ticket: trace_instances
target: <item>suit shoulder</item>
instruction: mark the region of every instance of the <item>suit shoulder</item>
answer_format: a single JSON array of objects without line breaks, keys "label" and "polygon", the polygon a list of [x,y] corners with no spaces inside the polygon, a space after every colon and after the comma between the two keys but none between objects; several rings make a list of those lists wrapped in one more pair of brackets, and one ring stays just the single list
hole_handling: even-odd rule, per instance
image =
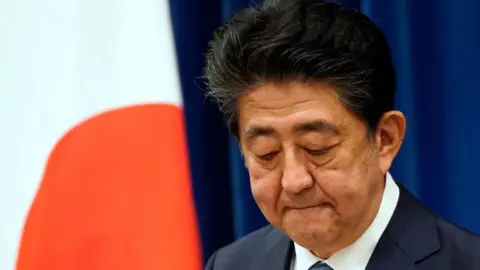
[{"label": "suit shoulder", "polygon": [[437,217],[437,224],[440,235],[440,240],[442,244],[443,248],[451,254],[455,261],[457,261],[456,265],[462,265],[466,263],[470,265],[480,266],[480,236],[475,234],[468,230],[443,219],[444,218]]},{"label": "suit shoulder", "polygon": [[212,256],[209,261],[210,269],[235,269],[235,267],[231,268],[229,266],[242,265],[246,261],[250,260],[253,257],[265,255],[263,254],[266,250],[267,236],[275,229],[270,225],[269,225],[250,233],[228,245],[219,249]]},{"label": "suit shoulder", "polygon": [[461,246],[461,245],[465,244],[466,247],[471,247],[470,243],[471,244],[480,244],[480,236],[466,229],[446,220],[442,218],[437,216],[437,225],[443,240],[454,242],[458,242],[456,243]]},{"label": "suit shoulder", "polygon": [[230,255],[234,256],[234,254],[239,254],[239,252],[256,252],[264,246],[266,241],[266,237],[274,228],[270,225],[264,227],[250,233],[241,238],[222,248],[217,251],[217,258],[219,255],[224,256],[230,256]]}]

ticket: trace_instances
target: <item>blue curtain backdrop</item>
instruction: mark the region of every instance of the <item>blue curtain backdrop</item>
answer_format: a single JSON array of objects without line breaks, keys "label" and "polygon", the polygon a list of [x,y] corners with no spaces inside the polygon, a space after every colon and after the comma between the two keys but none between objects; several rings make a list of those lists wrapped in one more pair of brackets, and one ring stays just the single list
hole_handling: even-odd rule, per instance
[{"label": "blue curtain backdrop", "polygon": [[[480,142],[480,0],[475,0],[363,0],[339,1],[368,14],[386,34],[391,46],[398,76],[398,89],[397,100],[398,108],[407,115],[408,127],[406,140],[392,170],[394,177],[409,189],[430,208],[444,217],[476,232],[480,232]],[[216,249],[267,223],[254,203],[250,192],[248,176],[235,143],[228,133],[215,106],[206,100],[203,95],[204,86],[199,78],[203,67],[205,51],[213,30],[237,9],[248,4],[250,0],[170,0],[184,97],[193,185],[205,260]]]}]

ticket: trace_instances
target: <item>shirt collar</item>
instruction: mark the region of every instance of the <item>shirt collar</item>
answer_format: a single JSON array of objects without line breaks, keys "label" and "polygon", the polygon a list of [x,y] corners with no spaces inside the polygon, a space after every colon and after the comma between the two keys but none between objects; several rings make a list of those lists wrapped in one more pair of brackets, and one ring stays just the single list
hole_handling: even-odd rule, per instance
[{"label": "shirt collar", "polygon": [[[329,266],[336,270],[350,270],[365,269],[377,243],[387,226],[393,214],[399,199],[400,193],[399,189],[391,175],[387,171],[385,188],[379,210],[373,222],[359,239],[349,246],[332,255],[329,259],[325,261]],[[319,261],[324,261],[314,255],[307,249],[295,243],[294,242],[295,255],[294,270],[307,270],[313,265]]]}]

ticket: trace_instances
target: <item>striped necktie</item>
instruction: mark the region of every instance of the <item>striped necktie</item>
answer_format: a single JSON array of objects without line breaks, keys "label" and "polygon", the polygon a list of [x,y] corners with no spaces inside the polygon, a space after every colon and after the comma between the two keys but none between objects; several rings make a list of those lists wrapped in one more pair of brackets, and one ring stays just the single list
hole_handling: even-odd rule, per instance
[{"label": "striped necktie", "polygon": [[308,269],[311,270],[333,270],[328,264],[321,262],[319,262],[317,263]]}]

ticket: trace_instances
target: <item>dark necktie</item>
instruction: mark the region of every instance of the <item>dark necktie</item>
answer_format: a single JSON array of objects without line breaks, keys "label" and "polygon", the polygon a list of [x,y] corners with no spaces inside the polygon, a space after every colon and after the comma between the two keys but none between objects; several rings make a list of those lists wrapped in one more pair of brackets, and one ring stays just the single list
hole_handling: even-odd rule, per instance
[{"label": "dark necktie", "polygon": [[319,262],[317,263],[308,269],[311,270],[333,270],[330,266],[322,262]]}]

